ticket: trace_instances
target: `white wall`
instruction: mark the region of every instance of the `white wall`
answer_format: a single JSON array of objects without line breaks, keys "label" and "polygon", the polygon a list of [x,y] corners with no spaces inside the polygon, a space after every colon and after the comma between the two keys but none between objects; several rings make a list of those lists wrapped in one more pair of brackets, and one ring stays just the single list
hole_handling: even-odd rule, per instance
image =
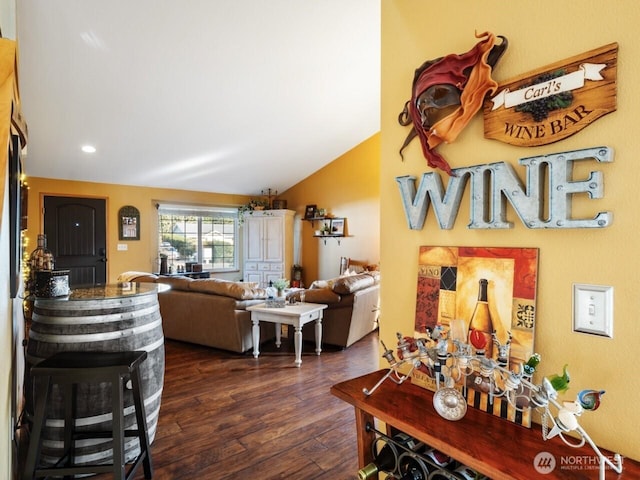
[{"label": "white wall", "polygon": [[0,0],[0,26],[2,30],[2,37],[12,39],[16,39],[16,5],[14,0]]},{"label": "white wall", "polygon": [[[15,375],[18,369],[15,363],[15,344],[18,333],[14,332],[14,325],[19,325],[22,329],[25,322],[18,323],[13,321],[14,310],[13,303],[19,305],[20,301],[13,302],[10,298],[10,276],[8,267],[10,255],[9,243],[8,206],[8,183],[4,189],[5,195],[3,203],[2,219],[0,223],[0,363],[3,373],[0,377],[0,479],[11,479],[14,467],[14,456],[17,451],[13,448],[14,420],[12,416],[12,403],[15,397],[12,393]],[[0,0],[0,27],[4,38],[16,39],[16,2],[12,0]],[[22,319],[21,309],[18,313]]]}]

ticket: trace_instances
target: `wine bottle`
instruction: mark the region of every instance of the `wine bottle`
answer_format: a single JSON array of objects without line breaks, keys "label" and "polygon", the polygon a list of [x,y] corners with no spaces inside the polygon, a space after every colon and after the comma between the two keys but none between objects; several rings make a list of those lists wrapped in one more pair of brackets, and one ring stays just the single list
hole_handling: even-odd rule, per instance
[{"label": "wine bottle", "polygon": [[434,448],[427,449],[423,454],[428,460],[439,467],[446,467],[451,465],[454,460],[448,455]]},{"label": "wine bottle", "polygon": [[398,470],[401,480],[426,480],[429,474],[429,470],[427,465],[420,457],[412,455],[406,452],[400,456],[398,463]]},{"label": "wine bottle", "polygon": [[395,443],[412,450],[416,448],[417,442],[411,437],[401,432],[393,436],[392,441],[379,438],[374,441],[374,445],[378,442],[384,442],[378,453],[374,453],[374,461],[358,471],[358,476],[359,480],[377,479],[377,473],[382,472],[393,473],[397,471],[399,458],[398,449]]},{"label": "wine bottle", "polygon": [[488,282],[487,279],[479,279],[479,285],[478,298],[469,326],[469,332],[470,342],[476,345],[477,340],[472,341],[472,335],[478,335],[473,333],[474,331],[479,332],[486,341],[484,348],[484,353],[488,358],[492,358],[493,352],[493,342],[492,335],[494,328],[493,323],[488,304],[487,289]]},{"label": "wine bottle", "polygon": [[486,480],[489,478],[485,476],[465,465],[459,465],[453,472],[454,478],[462,480]]}]

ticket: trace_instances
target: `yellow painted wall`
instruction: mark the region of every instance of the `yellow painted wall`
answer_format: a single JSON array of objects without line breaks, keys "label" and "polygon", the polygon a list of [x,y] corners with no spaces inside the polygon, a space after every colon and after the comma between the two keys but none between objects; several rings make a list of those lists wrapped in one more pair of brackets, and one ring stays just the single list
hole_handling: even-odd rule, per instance
[{"label": "yellow painted wall", "polygon": [[[157,271],[157,218],[155,205],[158,201],[163,202],[190,203],[209,205],[237,206],[247,202],[249,197],[237,195],[229,195],[166,189],[59,180],[34,177],[28,177],[29,195],[27,236],[29,240],[28,252],[36,246],[36,235],[42,231],[42,220],[43,196],[50,195],[106,198],[107,204],[107,216],[108,282],[114,282],[119,274],[127,270],[150,271]],[[139,209],[141,217],[140,224],[141,233],[139,241],[118,241],[118,210],[125,205],[132,205]],[[238,280],[242,272],[215,276]],[[117,251],[118,242],[127,245],[128,251]],[[28,176],[28,160],[24,164]]]},{"label": "yellow painted wall", "polygon": [[313,204],[325,209],[335,217],[346,217],[347,237],[340,239],[339,245],[336,239],[327,239],[325,244],[324,239],[313,238],[314,230],[319,228],[319,223],[301,222],[301,243],[300,262],[304,269],[304,281],[308,284],[314,280],[334,277],[339,274],[340,257],[344,256],[374,264],[379,263],[380,256],[379,230],[380,157],[380,135],[376,134],[280,195],[279,198],[286,199],[288,208],[295,210],[299,217],[304,216],[305,206]]},{"label": "yellow painted wall", "polygon": [[[395,331],[412,332],[415,307],[418,247],[422,245],[452,245],[532,247],[540,248],[535,345],[543,359],[540,370],[543,376],[558,372],[568,362],[572,377],[571,387],[565,398],[571,401],[582,388],[601,388],[607,390],[599,411],[585,413],[580,421],[598,444],[640,460],[640,443],[637,431],[640,419],[635,397],[640,390],[640,377],[635,372],[640,330],[638,319],[638,274],[640,257],[635,246],[638,227],[638,203],[640,135],[636,134],[640,104],[637,81],[640,76],[640,44],[637,40],[638,8],[634,2],[523,0],[501,0],[438,2],[431,0],[383,0],[382,5],[381,224],[386,227],[381,230],[382,308],[381,336],[387,345],[395,344]],[[414,70],[425,61],[447,54],[467,52],[475,43],[474,32],[488,30],[507,37],[511,45],[493,74],[498,82],[613,42],[620,44],[618,68],[618,109],[581,132],[559,143],[533,148],[519,148],[483,138],[483,120],[479,113],[456,141],[439,149],[455,168],[507,160],[523,179],[523,169],[516,161],[523,157],[605,145],[615,149],[614,164],[589,163],[576,169],[576,179],[583,179],[591,169],[604,172],[605,198],[591,201],[584,194],[574,199],[574,214],[589,218],[606,209],[614,213],[613,225],[603,230],[527,230],[510,206],[506,217],[515,223],[513,230],[469,230],[469,196],[467,188],[454,229],[441,231],[430,208],[423,231],[408,230],[395,177],[405,175],[419,176],[429,171],[416,140],[406,151],[404,163],[397,152],[409,130],[397,124],[397,115],[409,98]],[[572,333],[572,286],[573,282],[614,286],[614,339]]]}]

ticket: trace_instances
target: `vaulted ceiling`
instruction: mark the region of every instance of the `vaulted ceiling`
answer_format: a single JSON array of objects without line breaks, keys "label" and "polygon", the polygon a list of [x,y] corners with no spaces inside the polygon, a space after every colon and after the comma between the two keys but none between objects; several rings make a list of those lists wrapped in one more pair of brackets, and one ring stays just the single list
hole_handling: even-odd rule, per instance
[{"label": "vaulted ceiling", "polygon": [[[284,191],[380,130],[380,9],[379,0],[191,0],[184,2],[161,0],[58,0],[54,1],[20,0],[17,4],[21,97],[30,135],[24,167],[30,176],[250,195],[267,188]],[[88,155],[80,150],[83,145],[94,145],[96,152]]]}]

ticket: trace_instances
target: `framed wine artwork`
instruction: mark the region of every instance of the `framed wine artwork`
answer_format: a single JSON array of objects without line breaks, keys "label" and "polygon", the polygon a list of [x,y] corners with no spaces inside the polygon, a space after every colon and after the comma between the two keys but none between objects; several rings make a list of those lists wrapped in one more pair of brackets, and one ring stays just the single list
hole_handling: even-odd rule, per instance
[{"label": "framed wine artwork", "polygon": [[[415,338],[426,338],[436,325],[441,325],[446,331],[456,327],[468,341],[470,332],[474,329],[488,335],[486,355],[496,360],[497,352],[489,335],[494,331],[501,345],[511,341],[507,368],[516,370],[529,359],[534,352],[535,309],[538,256],[538,248],[453,247],[445,246],[422,246],[419,251],[416,308],[414,334]],[[491,403],[480,382],[473,382],[471,378],[461,379],[467,388],[461,389],[465,391],[468,404],[523,425],[530,426],[530,411],[517,411],[505,402],[495,397]],[[413,378],[413,382],[430,389],[429,372],[421,371]]]}]

